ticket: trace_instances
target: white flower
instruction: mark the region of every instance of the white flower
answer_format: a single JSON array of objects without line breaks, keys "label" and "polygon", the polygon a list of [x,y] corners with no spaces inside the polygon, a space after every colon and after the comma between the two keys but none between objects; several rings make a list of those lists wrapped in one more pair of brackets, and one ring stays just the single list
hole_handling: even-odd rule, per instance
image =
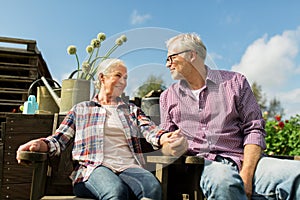
[{"label": "white flower", "polygon": [[67,50],[68,54],[72,55],[76,54],[77,51],[76,46],[72,45],[70,45]]},{"label": "white flower", "polygon": [[98,39],[92,39],[91,44],[94,48],[99,48],[100,46],[101,41]]},{"label": "white flower", "polygon": [[117,38],[115,42],[116,45],[120,46],[124,43],[123,42],[121,38]]},{"label": "white flower", "polygon": [[100,41],[104,41],[106,38],[106,37],[105,33],[102,33],[102,32],[98,34],[97,37]]},{"label": "white flower", "polygon": [[127,37],[125,35],[121,35],[120,37],[116,39],[115,44],[115,45],[108,50],[105,55],[101,56],[98,55],[101,46],[101,42],[105,40],[107,36],[103,33],[98,33],[97,38],[98,39],[92,39],[90,43],[91,44],[86,47],[86,52],[89,54],[88,59],[83,62],[81,66],[81,70],[80,69],[80,65],[78,57],[77,52],[76,46],[72,45],[69,46],[67,50],[69,55],[74,55],[76,56],[77,66],[77,71],[82,71],[84,73],[78,74],[77,78],[80,78],[88,80],[93,79],[93,78],[97,71],[96,63],[100,58],[100,62],[106,59],[120,46],[125,42],[127,41]]},{"label": "white flower", "polygon": [[115,44],[119,46],[120,46],[125,42],[127,41],[127,37],[125,35],[121,35],[120,37],[116,39]]},{"label": "white flower", "polygon": [[126,42],[127,40],[127,39],[126,35],[121,35],[120,37],[123,42]]},{"label": "white flower", "polygon": [[89,54],[91,54],[93,52],[94,48],[92,45],[88,45],[86,48],[86,52]]},{"label": "white flower", "polygon": [[82,64],[82,71],[87,74],[88,74],[91,68],[89,63],[86,61],[85,60]]}]

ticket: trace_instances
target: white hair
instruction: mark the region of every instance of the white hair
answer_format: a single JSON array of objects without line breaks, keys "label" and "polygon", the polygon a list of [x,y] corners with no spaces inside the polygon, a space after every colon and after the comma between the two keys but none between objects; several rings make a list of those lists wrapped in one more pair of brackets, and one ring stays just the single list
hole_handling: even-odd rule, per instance
[{"label": "white hair", "polygon": [[196,51],[199,56],[204,60],[205,60],[207,52],[206,47],[198,34],[194,33],[183,33],[169,39],[166,43],[166,45],[168,49],[172,46],[174,45],[178,45],[182,50],[187,49],[191,50]]},{"label": "white hair", "polygon": [[112,72],[115,67],[120,65],[125,66],[126,66],[122,60],[115,58],[108,58],[110,59],[106,59],[98,64],[97,69],[97,80],[95,82],[95,87],[98,89],[100,89],[101,85],[101,83],[99,79],[99,75],[101,74],[106,75]]}]

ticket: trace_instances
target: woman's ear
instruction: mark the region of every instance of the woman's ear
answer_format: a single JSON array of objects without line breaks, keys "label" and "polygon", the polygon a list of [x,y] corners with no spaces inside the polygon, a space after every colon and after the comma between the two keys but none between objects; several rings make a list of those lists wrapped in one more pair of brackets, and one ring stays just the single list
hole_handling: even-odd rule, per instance
[{"label": "woman's ear", "polygon": [[100,82],[104,80],[104,74],[103,73],[99,73],[98,78]]}]

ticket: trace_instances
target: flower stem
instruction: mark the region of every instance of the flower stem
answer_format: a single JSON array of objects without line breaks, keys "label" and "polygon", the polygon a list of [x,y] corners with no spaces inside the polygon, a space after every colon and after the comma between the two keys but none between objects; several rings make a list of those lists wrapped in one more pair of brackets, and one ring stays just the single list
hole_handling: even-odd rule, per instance
[{"label": "flower stem", "polygon": [[90,54],[89,58],[87,62],[89,63],[91,59],[94,52],[94,48]]},{"label": "flower stem", "polygon": [[[116,50],[119,45],[115,44],[105,55],[106,56],[100,57],[96,57],[91,63],[92,66],[94,66],[95,61],[99,59],[99,58],[103,58],[100,60],[102,61],[106,59]],[[91,72],[89,76],[92,77],[94,77],[97,71],[97,68],[92,67],[92,68]]]},{"label": "flower stem", "polygon": [[[79,59],[77,53],[75,55],[77,62],[77,70],[79,71],[80,70],[80,66]],[[79,78],[79,74],[77,74],[77,78]]]},{"label": "flower stem", "polygon": [[104,57],[105,59],[109,57],[117,48],[119,45],[115,44],[106,54]]},{"label": "flower stem", "polygon": [[97,48],[97,52],[96,53],[95,58],[91,63],[91,70],[89,71],[93,71],[95,67],[94,64],[95,66],[95,60],[99,59],[98,58],[99,50],[101,48]]},{"label": "flower stem", "polygon": [[[92,72],[90,73],[89,73],[87,77],[89,78],[85,78],[88,80],[93,77],[94,77],[95,73],[96,75],[97,69],[97,68],[92,67],[90,71]],[[102,59],[103,62],[104,59],[103,58],[105,58],[106,57],[98,56],[100,57],[96,57],[91,63],[91,66],[95,66],[94,65],[98,59],[102,58]]]}]

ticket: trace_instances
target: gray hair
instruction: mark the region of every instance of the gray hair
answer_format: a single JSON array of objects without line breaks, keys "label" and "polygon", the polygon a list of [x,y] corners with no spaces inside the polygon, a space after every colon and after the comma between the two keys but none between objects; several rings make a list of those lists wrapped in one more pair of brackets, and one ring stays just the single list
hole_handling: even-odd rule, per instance
[{"label": "gray hair", "polygon": [[98,89],[100,89],[101,85],[101,83],[98,77],[101,73],[105,75],[106,75],[112,72],[115,67],[121,65],[126,67],[125,63],[121,60],[116,58],[108,58],[110,59],[106,59],[98,64],[97,69],[97,80],[95,82],[95,87]]},{"label": "gray hair", "polygon": [[166,45],[168,49],[175,44],[179,46],[179,48],[186,49],[186,50],[189,49],[194,51],[204,60],[205,60],[207,52],[206,47],[198,34],[194,33],[183,33],[169,39],[166,43]]}]

